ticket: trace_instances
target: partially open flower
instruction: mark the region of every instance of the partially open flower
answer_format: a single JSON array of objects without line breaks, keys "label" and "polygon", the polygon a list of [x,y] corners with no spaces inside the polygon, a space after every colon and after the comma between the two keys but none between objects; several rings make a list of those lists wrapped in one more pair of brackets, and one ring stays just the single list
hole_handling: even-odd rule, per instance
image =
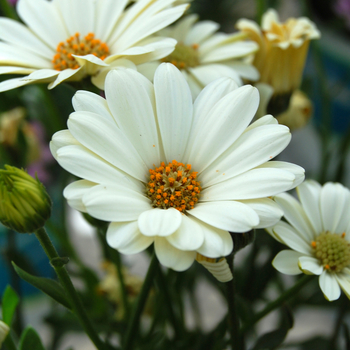
[{"label": "partially open flower", "polygon": [[[256,41],[260,48],[256,55],[253,63],[260,73],[260,82],[266,83],[272,86],[274,90],[274,98],[285,100],[285,105],[288,106],[289,98],[292,92],[300,86],[303,71],[310,41],[311,40],[320,38],[320,33],[313,22],[304,17],[298,18],[289,18],[286,22],[280,23],[276,10],[270,9],[263,15],[262,20],[261,28],[252,20],[242,19],[237,22],[237,28],[248,34],[250,39]],[[275,111],[267,109],[269,113],[276,114]]]},{"label": "partially open flower", "polygon": [[27,233],[32,232],[44,226],[46,220],[50,217],[51,211],[51,200],[44,187],[39,180],[33,178],[25,171],[5,164],[6,170],[0,169],[0,222],[7,227],[21,233]]},{"label": "partially open flower", "polygon": [[2,344],[6,338],[10,330],[9,326],[1,320],[0,321],[0,347],[1,349]]}]

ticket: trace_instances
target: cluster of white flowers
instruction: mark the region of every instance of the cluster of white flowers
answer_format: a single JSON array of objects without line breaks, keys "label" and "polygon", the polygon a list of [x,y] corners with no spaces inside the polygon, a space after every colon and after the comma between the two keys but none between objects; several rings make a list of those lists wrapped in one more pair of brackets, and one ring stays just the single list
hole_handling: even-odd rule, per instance
[{"label": "cluster of white flowers", "polygon": [[[240,233],[256,228],[267,228],[276,239],[296,250],[280,252],[274,261],[275,268],[285,273],[309,273],[320,275],[320,288],[330,301],[338,298],[341,287],[349,297],[350,291],[350,226],[345,213],[350,207],[350,191],[338,184],[328,184],[323,187],[313,182],[304,182],[304,170],[297,165],[273,160],[289,143],[291,136],[288,128],[268,114],[252,123],[259,106],[259,94],[256,88],[243,83],[258,81],[260,73],[264,81],[285,92],[278,84],[285,81],[285,73],[274,73],[279,51],[300,58],[298,75],[289,67],[289,72],[295,79],[291,89],[298,88],[309,40],[319,36],[317,29],[306,19],[294,20],[282,25],[274,11],[266,15],[263,33],[254,22],[243,20],[238,23],[241,33],[229,34],[217,32],[219,25],[211,21],[197,22],[197,15],[186,16],[171,28],[167,27],[183,15],[189,4],[173,0],[140,0],[130,4],[129,0],[18,0],[17,12],[25,24],[0,17],[0,74],[20,74],[26,76],[3,81],[0,85],[0,92],[32,83],[49,83],[50,89],[65,81],[76,81],[90,76],[92,84],[105,91],[105,98],[86,91],[78,91],[73,98],[74,113],[68,118],[68,130],[59,131],[52,137],[51,148],[52,154],[63,168],[81,179],[68,185],[63,193],[71,207],[109,223],[107,239],[110,246],[125,254],[136,254],[153,244],[158,259],[165,266],[178,271],[188,269],[198,256],[218,260],[232,253],[234,247],[231,232]],[[285,192],[298,186],[301,204]],[[289,33],[292,38],[290,42],[281,40]],[[283,213],[290,224],[280,221]]]}]

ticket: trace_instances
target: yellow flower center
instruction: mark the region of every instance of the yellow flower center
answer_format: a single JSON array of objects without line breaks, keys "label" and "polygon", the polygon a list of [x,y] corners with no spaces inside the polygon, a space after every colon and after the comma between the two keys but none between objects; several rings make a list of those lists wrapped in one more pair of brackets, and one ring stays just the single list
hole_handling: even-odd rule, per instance
[{"label": "yellow flower center", "polygon": [[95,39],[93,32],[88,34],[85,37],[81,38],[79,33],[76,34],[67,39],[66,42],[60,42],[57,47],[57,52],[54,57],[52,61],[55,70],[61,71],[68,68],[75,69],[80,68],[78,63],[73,56],[73,54],[81,56],[91,54],[103,60],[109,55],[109,49],[106,43],[102,42],[98,39]]},{"label": "yellow flower center", "polygon": [[181,69],[185,69],[189,67],[195,67],[199,65],[198,44],[194,44],[190,46],[185,45],[181,43],[179,43],[175,46],[175,50],[168,56],[162,59],[163,62],[169,62],[176,66],[177,68]]},{"label": "yellow flower center", "polygon": [[191,165],[189,164],[185,165],[175,160],[166,165],[163,161],[160,166],[149,170],[150,175],[149,180],[146,186],[146,194],[152,202],[153,207],[165,209],[174,208],[182,212],[192,209],[199,199],[201,189],[200,182],[196,180],[197,172],[191,171]]},{"label": "yellow flower center", "polygon": [[345,232],[341,235],[334,233],[336,234],[329,233],[328,231],[321,234],[317,237],[316,241],[311,242],[311,246],[313,247],[315,257],[318,258],[325,269],[335,272],[339,272],[345,267],[350,266],[350,244],[345,238]]}]

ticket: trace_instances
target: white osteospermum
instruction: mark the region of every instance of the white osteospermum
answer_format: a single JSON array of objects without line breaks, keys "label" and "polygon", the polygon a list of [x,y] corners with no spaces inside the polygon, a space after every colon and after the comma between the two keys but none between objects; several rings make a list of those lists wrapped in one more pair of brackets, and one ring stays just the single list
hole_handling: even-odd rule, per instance
[{"label": "white osteospermum", "polygon": [[338,183],[327,183],[323,186],[316,182],[308,180],[298,187],[297,191],[300,202],[290,195],[285,193],[276,196],[275,200],[283,210],[285,218],[288,223],[282,221],[268,231],[277,240],[293,249],[281,251],[274,259],[273,266],[280,272],[292,275],[301,273],[319,275],[319,285],[326,298],[331,301],[339,299],[341,288],[350,299],[350,222],[349,218],[350,202],[350,190]]},{"label": "white osteospermum", "polygon": [[63,193],[72,207],[99,219],[111,222],[107,232],[107,240],[110,246],[126,254],[138,253],[154,243],[156,255],[163,265],[176,270],[185,270],[193,263],[197,252],[209,258],[225,256],[231,253],[234,244],[228,231],[245,232],[254,227],[265,227],[273,225],[280,219],[283,211],[268,197],[294,187],[304,179],[304,170],[298,166],[283,162],[268,162],[286,147],[291,137],[287,127],[279,125],[272,116],[266,116],[248,127],[258,107],[259,99],[257,90],[251,86],[238,87],[230,78],[221,78],[207,86],[193,104],[190,90],[183,76],[173,64],[162,64],[156,71],[154,85],[140,73],[129,69],[120,69],[112,71],[107,75],[105,88],[106,98],[80,90],[73,99],[75,111],[68,119],[68,129],[54,134],[51,144],[52,153],[62,167],[82,179],[70,184]]},{"label": "white osteospermum", "polygon": [[[163,62],[170,62],[180,69],[188,83],[195,99],[201,90],[208,84],[214,80],[221,77],[229,77],[236,81],[237,85],[242,85],[242,77],[253,81],[258,79],[259,74],[253,65],[247,62],[258,49],[258,45],[255,42],[246,40],[247,34],[240,33],[228,34],[217,32],[219,28],[219,24],[208,20],[196,23],[198,19],[198,15],[189,15],[179,21],[176,25],[166,28],[159,33],[159,35],[171,37],[177,40],[177,44],[174,51],[168,56],[162,59]],[[156,68],[162,62],[158,61],[144,64],[138,67],[139,71],[152,80]]]},{"label": "white osteospermum", "polygon": [[8,90],[32,83],[50,83],[48,88],[53,88],[65,80],[76,81],[89,75],[96,86],[103,89],[105,76],[110,69],[120,66],[136,69],[135,65],[162,58],[173,51],[176,41],[170,38],[150,38],[151,35],[177,20],[183,13],[188,5],[169,7],[175,0],[141,0],[127,8],[128,0],[22,0],[18,1],[17,10],[20,17],[27,26],[7,18],[0,18],[0,74],[25,74],[25,77],[10,79],[0,83],[0,91]]}]

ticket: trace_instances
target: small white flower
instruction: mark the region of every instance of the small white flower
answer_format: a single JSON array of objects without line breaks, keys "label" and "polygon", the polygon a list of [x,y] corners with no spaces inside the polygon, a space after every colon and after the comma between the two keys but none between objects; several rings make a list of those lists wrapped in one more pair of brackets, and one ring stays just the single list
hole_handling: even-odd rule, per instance
[{"label": "small white flower", "polygon": [[290,195],[285,193],[276,196],[275,200],[284,211],[284,216],[288,223],[282,221],[268,231],[274,238],[293,249],[281,251],[274,259],[273,266],[280,272],[292,275],[301,273],[319,275],[319,285],[326,298],[331,301],[339,298],[341,288],[350,299],[350,222],[349,218],[350,202],[350,190],[338,183],[327,183],[323,186],[316,182],[309,180],[298,186],[297,191],[300,202]]},{"label": "small white flower", "polygon": [[127,8],[129,0],[19,0],[17,7],[18,14],[27,26],[7,18],[0,18],[0,74],[25,74],[25,77],[6,80],[0,84],[0,91],[8,90],[32,83],[50,83],[48,88],[53,88],[64,81],[77,81],[89,75],[96,86],[103,89],[105,76],[109,70],[119,66],[123,66],[136,69],[135,65],[162,58],[170,53],[174,48],[176,41],[170,38],[150,38],[151,35],[177,20],[183,13],[188,5],[169,7],[175,0],[141,0]]},{"label": "small white flower", "polygon": [[138,253],[154,243],[156,255],[163,265],[179,271],[187,269],[195,259],[197,252],[209,258],[216,258],[230,254],[234,245],[228,231],[245,232],[254,227],[267,227],[277,223],[283,213],[269,197],[294,187],[304,179],[304,170],[293,164],[269,160],[281,152],[288,144],[291,136],[287,127],[279,125],[272,116],[263,117],[248,127],[258,107],[259,99],[257,90],[251,86],[239,87],[230,78],[221,78],[208,85],[193,103],[189,87],[180,71],[173,64],[162,64],[155,73],[154,85],[138,72],[128,69],[113,70],[107,75],[105,88],[106,100],[99,96],[85,91],[78,91],[73,100],[75,112],[70,115],[67,130],[56,133],[51,143],[51,151],[61,166],[82,179],[70,184],[63,193],[72,207],[99,219],[111,222],[107,232],[107,240],[110,246],[126,254]]},{"label": "small white flower", "polygon": [[[168,56],[162,59],[163,62],[170,62],[180,69],[188,83],[195,99],[201,90],[208,84],[214,80],[221,77],[229,77],[236,81],[237,85],[242,85],[242,78],[246,78],[250,80],[257,80],[259,75],[256,69],[247,61],[259,49],[255,42],[246,40],[247,34],[240,33],[228,34],[217,32],[219,28],[219,24],[212,21],[201,21],[197,23],[198,15],[189,15],[179,21],[176,25],[166,28],[158,34],[178,40],[174,51]],[[161,62],[154,62],[146,63],[138,67],[139,71],[152,80],[156,68]]]}]

